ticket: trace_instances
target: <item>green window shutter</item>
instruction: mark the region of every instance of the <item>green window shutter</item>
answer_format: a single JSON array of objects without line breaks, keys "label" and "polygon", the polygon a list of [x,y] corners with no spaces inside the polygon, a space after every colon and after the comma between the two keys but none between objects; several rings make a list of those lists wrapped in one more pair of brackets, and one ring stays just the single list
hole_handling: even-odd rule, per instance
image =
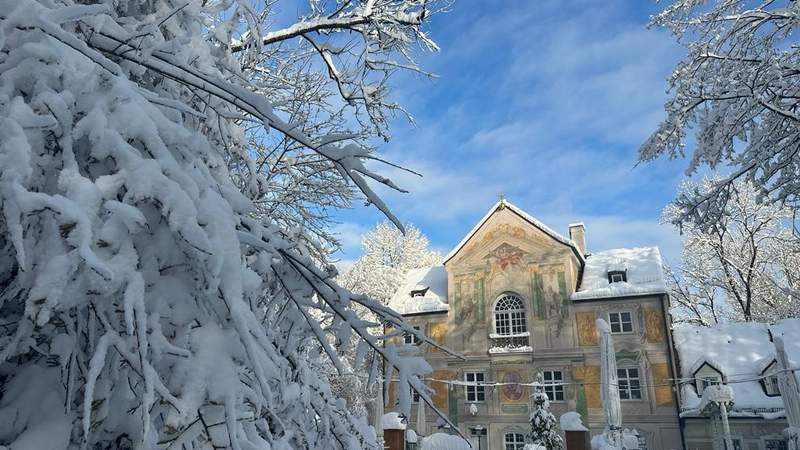
[{"label": "green window shutter", "polygon": [[534,272],[531,277],[531,286],[533,305],[533,311],[535,316],[539,319],[545,319],[544,296],[542,277],[540,273]]},{"label": "green window shutter", "polygon": [[483,322],[485,319],[485,313],[484,290],[484,281],[482,278],[475,281],[474,286],[474,293],[476,305],[476,322]]},{"label": "green window shutter", "polygon": [[451,384],[448,387],[448,417],[453,424],[456,425],[458,424],[458,395],[459,393],[458,386]]},{"label": "green window shutter", "polygon": [[565,274],[562,270],[557,274],[558,278],[558,284],[559,292],[561,299],[562,303],[561,308],[561,315],[564,317],[568,316],[569,298],[567,294],[567,290]]}]

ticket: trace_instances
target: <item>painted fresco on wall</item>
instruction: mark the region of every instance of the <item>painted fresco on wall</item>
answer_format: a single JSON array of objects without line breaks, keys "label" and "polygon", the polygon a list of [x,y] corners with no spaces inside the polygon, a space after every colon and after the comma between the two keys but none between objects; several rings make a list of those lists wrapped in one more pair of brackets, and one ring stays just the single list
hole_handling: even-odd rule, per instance
[{"label": "painted fresco on wall", "polygon": [[671,388],[668,363],[653,363],[651,367],[653,382],[655,386],[655,395],[656,405],[660,407],[668,407],[673,405],[673,393]]},{"label": "painted fresco on wall", "polygon": [[483,258],[486,262],[489,268],[489,276],[491,277],[498,273],[519,265],[522,263],[523,258],[526,254],[519,248],[506,243],[503,243]]},{"label": "painted fresco on wall", "polygon": [[594,346],[598,345],[598,336],[596,331],[595,318],[595,314],[592,312],[579,312],[575,314],[578,338],[578,344],[581,346]]},{"label": "painted fresco on wall", "polygon": [[500,386],[501,402],[504,403],[527,403],[527,390],[525,386],[521,386],[519,383],[523,382],[523,378],[519,371],[513,370],[509,370],[507,371],[503,371],[500,379],[502,383],[511,383]]},{"label": "painted fresco on wall", "polygon": [[664,324],[663,315],[659,309],[647,307],[644,309],[644,313],[645,335],[648,341],[652,343],[663,343],[666,339],[664,329],[665,325]]}]

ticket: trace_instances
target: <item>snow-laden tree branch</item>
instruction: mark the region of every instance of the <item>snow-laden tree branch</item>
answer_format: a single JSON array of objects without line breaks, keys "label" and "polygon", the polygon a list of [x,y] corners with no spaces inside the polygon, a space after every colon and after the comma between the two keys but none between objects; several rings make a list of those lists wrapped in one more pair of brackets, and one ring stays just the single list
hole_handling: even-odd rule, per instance
[{"label": "snow-laden tree branch", "polygon": [[797,208],[800,189],[800,49],[795,36],[800,19],[800,8],[796,2],[789,0],[765,1],[733,0],[673,0],[666,9],[652,19],[652,26],[668,27],[687,47],[689,53],[673,72],[670,82],[671,96],[666,105],[667,118],[640,148],[640,160],[645,161],[664,155],[674,158],[684,156],[689,130],[695,130],[693,154],[686,172],[693,173],[704,164],[716,169],[730,168],[730,176],[719,179],[714,187],[703,194],[686,192],[676,200],[681,213],[673,218],[676,223],[691,222],[709,225],[717,221],[732,195],[731,185],[738,180],[746,180],[760,188],[762,198]]},{"label": "snow-laden tree branch", "polygon": [[[411,330],[394,311],[334,284],[335,269],[324,262],[328,246],[327,210],[348,205],[358,194],[399,222],[367,183],[374,182],[402,190],[365,163],[376,158],[368,138],[382,135],[374,124],[361,124],[358,104],[336,103],[338,88],[313,59],[317,53],[306,46],[261,42],[278,1],[255,11],[248,1],[167,0],[82,2],[42,0],[0,0],[0,381],[0,424],[0,446],[61,449],[176,448],[212,449],[373,448],[376,442],[363,417],[352,416],[321,375],[326,363],[344,369],[339,359],[353,340],[372,354],[365,367],[383,360],[400,375],[401,408],[410,409],[410,390],[416,390],[434,408],[419,376],[431,370],[423,360],[394,345],[389,338]],[[396,34],[370,40],[379,55],[410,54],[426,14],[417,21],[398,15]],[[391,333],[370,335],[371,323],[357,317],[352,304],[368,309]],[[352,29],[331,27],[315,42],[323,48]],[[366,1],[364,9],[384,7],[376,23],[389,19],[383,2]],[[417,10],[417,2],[391,2],[396,11]],[[233,54],[230,44],[235,33],[244,48]],[[350,59],[369,80],[368,63]],[[321,13],[319,3],[311,2],[312,17]],[[370,104],[377,111],[387,106],[383,100]],[[352,1],[335,4],[344,11]]]},{"label": "snow-laden tree branch", "polygon": [[[684,225],[681,262],[669,270],[671,290],[670,297],[674,303],[673,315],[676,320],[705,325],[734,320],[770,321],[800,315],[800,294],[797,274],[800,267],[800,246],[791,229],[792,210],[787,207],[759,202],[757,190],[747,183],[739,181],[731,185],[732,195],[717,223],[710,227]],[[713,189],[718,184],[718,179],[709,179],[699,185],[685,184],[684,190],[703,192]],[[683,212],[673,204],[665,210],[664,221],[672,221]]]}]

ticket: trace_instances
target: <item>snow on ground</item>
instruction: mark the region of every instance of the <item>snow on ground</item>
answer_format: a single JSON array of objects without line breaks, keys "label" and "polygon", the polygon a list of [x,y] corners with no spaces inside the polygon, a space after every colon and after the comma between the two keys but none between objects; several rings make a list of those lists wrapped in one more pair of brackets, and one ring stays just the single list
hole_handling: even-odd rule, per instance
[{"label": "snow on ground", "polygon": [[[424,268],[414,269],[409,271],[403,284],[389,301],[388,306],[401,314],[411,314],[423,312],[430,312],[447,311],[449,307],[447,303],[447,273],[443,265]],[[419,292],[422,296],[412,296],[412,292]]]},{"label": "snow on ground", "polygon": [[[639,248],[626,248],[614,249],[595,253],[587,257],[582,279],[578,291],[572,294],[571,299],[576,300],[605,297],[619,297],[648,294],[658,294],[666,292],[666,285],[662,268],[663,264],[659,249],[655,247],[643,247]],[[627,281],[621,282],[609,283],[608,276],[608,271],[621,271],[626,273]]]},{"label": "snow on ground", "polygon": [[[676,325],[673,332],[674,339],[681,370],[681,378],[691,378],[704,362],[723,372],[724,379],[732,388],[734,396],[733,415],[753,415],[770,414],[784,407],[780,396],[768,397],[757,379],[762,372],[775,358],[775,350],[769,336],[769,331],[778,336],[783,336],[790,365],[794,367],[800,366],[800,319],[783,319],[772,326],[758,322],[721,324],[711,327],[706,327],[684,324]],[[701,404],[701,398],[693,383],[685,383],[682,388],[682,409],[685,415],[695,415]]]}]

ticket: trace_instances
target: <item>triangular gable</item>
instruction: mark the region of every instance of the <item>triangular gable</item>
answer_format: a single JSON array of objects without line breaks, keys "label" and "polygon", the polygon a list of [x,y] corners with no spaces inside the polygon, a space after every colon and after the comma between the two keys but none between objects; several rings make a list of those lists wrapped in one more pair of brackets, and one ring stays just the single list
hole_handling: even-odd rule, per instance
[{"label": "triangular gable", "polygon": [[487,213],[472,229],[462,240],[462,241],[447,254],[444,259],[444,265],[457,255],[460,251],[488,220],[492,215],[501,210],[507,209],[557,242],[571,248],[580,263],[582,269],[585,259],[575,243],[571,240],[561,235],[545,225],[519,208],[503,199],[491,207]]}]

